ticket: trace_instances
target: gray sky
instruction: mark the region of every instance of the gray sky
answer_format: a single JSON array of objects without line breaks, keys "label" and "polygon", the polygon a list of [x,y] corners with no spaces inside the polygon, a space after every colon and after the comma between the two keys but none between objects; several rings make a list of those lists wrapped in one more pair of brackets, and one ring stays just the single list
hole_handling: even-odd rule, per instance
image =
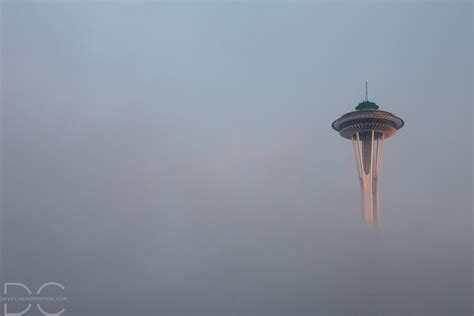
[{"label": "gray sky", "polygon": [[[382,1],[378,2],[260,1],[213,2],[85,1],[2,1],[2,107],[2,202],[2,278],[11,282],[22,282],[34,288],[49,280],[64,283],[69,301],[65,305],[66,315],[117,314],[214,314],[218,315],[291,314],[339,315],[472,314],[472,1]],[[337,135],[329,124],[364,98],[364,82],[369,81],[369,99],[403,118],[407,125],[385,145],[381,179],[381,226],[377,229],[362,222],[359,186],[351,143]]]}]

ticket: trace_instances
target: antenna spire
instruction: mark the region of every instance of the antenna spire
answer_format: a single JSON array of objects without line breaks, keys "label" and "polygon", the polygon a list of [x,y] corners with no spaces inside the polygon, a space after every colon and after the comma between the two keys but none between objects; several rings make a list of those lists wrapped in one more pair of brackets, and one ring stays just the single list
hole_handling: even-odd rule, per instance
[{"label": "antenna spire", "polygon": [[365,101],[368,101],[368,84],[366,80],[365,85],[366,90],[365,95]]}]

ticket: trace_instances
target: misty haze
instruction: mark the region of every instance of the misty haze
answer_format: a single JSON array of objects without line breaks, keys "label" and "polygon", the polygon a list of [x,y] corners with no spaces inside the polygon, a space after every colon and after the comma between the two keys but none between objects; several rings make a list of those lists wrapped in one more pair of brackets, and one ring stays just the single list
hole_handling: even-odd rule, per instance
[{"label": "misty haze", "polygon": [[[472,141],[473,1],[225,1],[23,1],[5,0],[1,2],[1,281],[22,283],[35,292],[45,282],[59,282],[65,289],[49,287],[47,292],[67,296],[67,301],[43,306],[52,312],[64,308],[67,315],[472,315]],[[369,100],[406,121],[395,137],[384,140],[379,192],[378,226],[366,223],[362,212],[359,174],[352,141],[342,138],[330,124],[364,100],[365,82],[369,81]],[[42,315],[34,304],[26,315]],[[22,309],[26,305],[18,302],[8,307]]]}]

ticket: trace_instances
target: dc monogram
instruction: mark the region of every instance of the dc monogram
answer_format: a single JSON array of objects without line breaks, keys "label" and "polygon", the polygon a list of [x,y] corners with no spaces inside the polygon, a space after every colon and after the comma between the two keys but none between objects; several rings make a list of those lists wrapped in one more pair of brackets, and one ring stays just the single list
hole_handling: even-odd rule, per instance
[{"label": "dc monogram", "polygon": [[[26,314],[32,309],[33,305],[31,302],[36,302],[35,305],[39,312],[46,316],[59,316],[65,312],[65,308],[56,311],[48,309],[48,311],[40,302],[45,302],[64,301],[68,299],[65,297],[45,297],[43,295],[47,288],[55,288],[59,288],[62,292],[65,288],[64,285],[56,282],[48,282],[41,285],[34,294],[29,287],[22,283],[16,283],[13,282],[9,283],[4,283],[2,301],[4,301],[4,316],[20,316]],[[22,311],[14,310],[16,311],[9,310],[7,302],[25,302],[26,306]],[[16,296],[12,297],[7,296],[9,290],[15,287],[17,288],[16,293],[19,287],[28,296],[20,297]]]}]

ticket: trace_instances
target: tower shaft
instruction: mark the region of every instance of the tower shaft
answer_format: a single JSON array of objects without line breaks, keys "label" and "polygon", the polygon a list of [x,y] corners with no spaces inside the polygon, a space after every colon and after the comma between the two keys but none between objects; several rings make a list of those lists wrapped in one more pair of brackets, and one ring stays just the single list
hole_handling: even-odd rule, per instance
[{"label": "tower shaft", "polygon": [[379,178],[381,167],[383,151],[383,146],[385,137],[384,133],[373,130],[369,131],[358,131],[352,136],[352,140],[358,168],[358,173],[361,187],[362,207],[363,216],[366,222],[371,223],[377,223],[379,218]]}]

